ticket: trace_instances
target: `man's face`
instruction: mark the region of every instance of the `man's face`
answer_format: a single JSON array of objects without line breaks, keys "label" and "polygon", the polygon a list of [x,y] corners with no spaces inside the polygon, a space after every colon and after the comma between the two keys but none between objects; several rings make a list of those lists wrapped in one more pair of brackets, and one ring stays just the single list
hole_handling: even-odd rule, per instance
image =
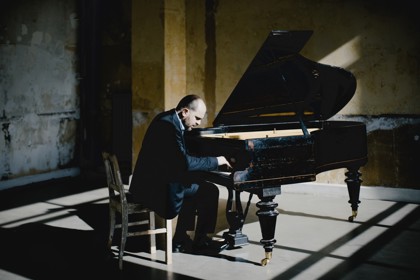
[{"label": "man's face", "polygon": [[182,119],[181,119],[185,128],[185,129],[190,130],[194,127],[199,126],[206,113],[206,108],[205,103],[200,100],[195,101],[198,102],[197,106],[195,110],[186,108],[182,109]]}]

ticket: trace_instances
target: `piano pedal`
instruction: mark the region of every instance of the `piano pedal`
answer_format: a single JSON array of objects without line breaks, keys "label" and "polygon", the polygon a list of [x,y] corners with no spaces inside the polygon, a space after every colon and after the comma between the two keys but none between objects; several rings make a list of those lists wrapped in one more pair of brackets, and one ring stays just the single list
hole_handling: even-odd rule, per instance
[{"label": "piano pedal", "polygon": [[270,261],[272,257],[272,253],[271,251],[269,252],[265,252],[265,256],[266,256],[265,258],[261,260],[261,264],[262,266],[266,266]]},{"label": "piano pedal", "polygon": [[248,245],[249,243],[247,235],[246,235],[239,231],[238,231],[234,233],[225,232],[223,235],[223,236],[226,241],[228,245],[228,249],[231,249],[245,245]]},{"label": "piano pedal", "polygon": [[348,221],[353,222],[354,218],[356,218],[357,215],[357,211],[352,211],[352,215],[348,218]]}]

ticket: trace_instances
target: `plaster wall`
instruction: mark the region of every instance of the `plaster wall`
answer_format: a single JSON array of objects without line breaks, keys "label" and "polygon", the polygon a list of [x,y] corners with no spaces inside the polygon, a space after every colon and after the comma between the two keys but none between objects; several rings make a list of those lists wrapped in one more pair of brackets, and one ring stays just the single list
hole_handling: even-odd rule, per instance
[{"label": "plaster wall", "polygon": [[338,114],[351,115],[412,114],[420,114],[420,101],[419,60],[420,38],[418,28],[419,21],[411,6],[397,1],[312,1],[305,0],[289,1],[264,0],[255,5],[255,1],[248,0],[232,1],[219,1],[216,15],[217,35],[217,78],[216,82],[217,102],[216,110],[219,110],[250,62],[271,29],[290,30],[309,29],[315,32],[301,53],[311,60],[348,69],[357,77],[358,86],[354,99]]},{"label": "plaster wall", "polygon": [[164,54],[165,68],[164,72],[165,98],[165,110],[170,109],[175,107],[181,98],[185,95],[186,89],[186,59],[187,55],[186,48],[186,38],[185,34],[186,30],[185,25],[185,1],[180,1],[166,0],[164,8]]},{"label": "plaster wall", "polygon": [[186,66],[187,55],[186,51],[185,6],[184,1],[177,1],[167,0],[157,1],[139,0],[132,3],[132,21],[132,54],[133,100],[132,104],[133,116],[133,167],[136,161],[143,137],[150,122],[158,113],[175,107],[179,101],[186,93]]},{"label": "plaster wall", "polygon": [[142,140],[148,125],[154,116],[165,109],[164,94],[164,26],[162,15],[163,7],[163,1],[137,0],[139,1],[132,1],[132,104],[133,126],[133,167],[137,159],[137,155],[140,149]]},{"label": "plaster wall", "polygon": [[1,127],[0,148],[0,175],[2,179],[8,179],[72,167],[75,156],[77,123],[79,119],[79,99],[76,91],[77,83],[75,67],[76,61],[75,53],[77,21],[74,1],[55,1],[51,0],[35,1],[15,0],[17,1],[3,1],[0,5],[0,123]]}]

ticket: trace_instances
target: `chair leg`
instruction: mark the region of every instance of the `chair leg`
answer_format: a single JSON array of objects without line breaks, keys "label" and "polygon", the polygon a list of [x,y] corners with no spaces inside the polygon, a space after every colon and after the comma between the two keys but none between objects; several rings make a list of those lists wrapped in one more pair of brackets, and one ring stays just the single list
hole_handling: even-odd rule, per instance
[{"label": "chair leg", "polygon": [[166,247],[165,258],[166,264],[172,264],[172,221],[167,219],[165,220],[166,230]]},{"label": "chair leg", "polygon": [[111,249],[113,238],[114,233],[115,229],[116,219],[116,215],[115,210],[114,210],[110,208],[109,211],[109,222],[110,220],[109,229],[108,242],[107,244],[108,250],[112,250]]},{"label": "chair leg", "polygon": [[[149,235],[150,241],[150,252],[151,254],[155,254],[156,252],[156,236],[155,234],[151,234]],[[155,223],[155,213],[152,211],[150,211],[149,214],[149,228],[150,230],[154,230],[156,226]]]},{"label": "chair leg", "polygon": [[121,239],[119,251],[119,269],[122,270],[123,264],[123,258],[125,246],[127,238],[128,230],[128,214],[126,213],[122,213],[121,235]]}]

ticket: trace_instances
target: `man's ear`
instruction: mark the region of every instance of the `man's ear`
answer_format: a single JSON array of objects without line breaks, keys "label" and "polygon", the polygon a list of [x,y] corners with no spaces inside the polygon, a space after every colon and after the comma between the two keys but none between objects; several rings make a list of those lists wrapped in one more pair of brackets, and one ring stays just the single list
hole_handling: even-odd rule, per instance
[{"label": "man's ear", "polygon": [[181,113],[183,118],[187,117],[189,113],[189,109],[187,108],[183,108],[181,111]]}]

